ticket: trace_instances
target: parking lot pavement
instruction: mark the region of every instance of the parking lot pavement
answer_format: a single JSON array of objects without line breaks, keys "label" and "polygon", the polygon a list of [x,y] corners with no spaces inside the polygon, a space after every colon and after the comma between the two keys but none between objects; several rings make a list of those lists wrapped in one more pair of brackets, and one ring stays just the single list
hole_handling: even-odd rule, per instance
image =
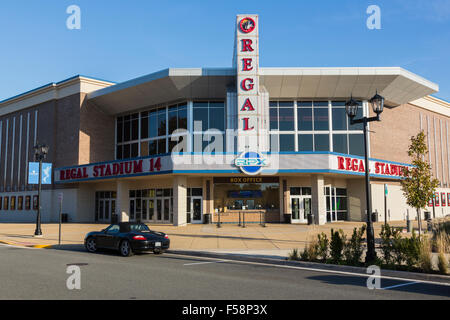
[{"label": "parking lot pavement", "polygon": [[[381,279],[381,288],[372,290],[367,289],[367,276],[338,273],[329,271],[245,262],[167,254],[159,255],[147,254],[124,258],[113,252],[101,252],[96,254],[74,251],[44,250],[4,245],[0,245],[0,273],[6,276],[0,278],[0,299],[186,299],[190,300],[205,299],[270,299],[297,300],[312,299],[450,299],[450,286],[385,279]],[[67,273],[68,266],[78,266],[80,271],[80,289],[75,288],[69,289],[67,283],[71,274]]]}]

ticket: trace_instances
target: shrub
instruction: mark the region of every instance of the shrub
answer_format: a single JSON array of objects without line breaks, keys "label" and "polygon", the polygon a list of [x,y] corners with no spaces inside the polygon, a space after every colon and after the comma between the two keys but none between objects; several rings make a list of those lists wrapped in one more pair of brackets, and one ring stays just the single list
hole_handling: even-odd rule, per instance
[{"label": "shrub", "polygon": [[441,274],[447,274],[448,272],[448,262],[446,258],[444,253],[443,252],[439,252],[438,257],[438,268]]},{"label": "shrub", "polygon": [[313,240],[306,244],[306,245],[303,251],[300,255],[299,258],[304,261],[316,261],[318,256],[318,244],[317,240]]},{"label": "shrub", "polygon": [[317,245],[317,254],[319,258],[321,258],[322,261],[326,261],[328,257],[328,249],[329,241],[327,238],[326,234],[322,232],[323,233],[316,235],[318,236]]},{"label": "shrub", "polygon": [[386,264],[390,265],[393,264],[394,259],[393,255],[394,249],[393,236],[395,232],[396,231],[387,224],[381,226],[380,239],[381,237],[381,247],[383,255],[383,258]]},{"label": "shrub", "polygon": [[363,236],[366,229],[366,227],[364,224],[360,229],[354,228],[353,233],[350,240],[344,243],[344,256],[347,263],[353,265],[360,265],[361,258],[363,251],[362,244],[363,240]]},{"label": "shrub", "polygon": [[292,249],[292,250],[288,255],[288,259],[291,260],[299,260],[299,254],[298,249]]},{"label": "shrub", "polygon": [[432,271],[433,270],[432,265],[432,257],[431,242],[427,237],[423,237],[419,244],[418,266],[425,272],[428,273]]},{"label": "shrub", "polygon": [[332,228],[331,230],[331,234],[330,249],[331,258],[333,263],[338,263],[342,261],[342,253],[344,245],[345,240],[345,236],[342,230],[336,231],[335,232]]},{"label": "shrub", "polygon": [[400,243],[401,243],[400,247],[402,251],[402,257],[403,255],[405,261],[408,268],[408,269],[412,269],[419,261],[419,258],[421,250],[421,241],[416,237],[415,233],[413,233],[411,238],[400,239]]}]

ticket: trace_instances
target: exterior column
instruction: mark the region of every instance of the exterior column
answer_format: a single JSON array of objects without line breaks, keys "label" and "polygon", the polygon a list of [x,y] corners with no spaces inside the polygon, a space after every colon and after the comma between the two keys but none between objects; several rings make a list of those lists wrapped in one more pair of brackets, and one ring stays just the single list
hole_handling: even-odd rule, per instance
[{"label": "exterior column", "polygon": [[326,201],[324,193],[324,179],[323,175],[313,175],[311,179],[312,185],[312,213],[314,216],[314,220],[315,224],[322,225],[326,223]]},{"label": "exterior column", "polygon": [[182,226],[187,224],[187,207],[186,209],[187,202],[187,176],[174,176],[173,183],[173,226]]},{"label": "exterior column", "polygon": [[117,181],[116,194],[116,212],[118,216],[118,221],[121,222],[128,222],[129,220],[129,185],[128,181],[119,180]]}]

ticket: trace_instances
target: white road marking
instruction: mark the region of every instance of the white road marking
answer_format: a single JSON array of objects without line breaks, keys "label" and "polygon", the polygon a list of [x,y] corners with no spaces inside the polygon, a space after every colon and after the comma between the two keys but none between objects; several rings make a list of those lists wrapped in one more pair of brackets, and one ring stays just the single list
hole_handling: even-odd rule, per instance
[{"label": "white road marking", "polygon": [[207,264],[218,263],[225,262],[227,261],[219,260],[221,261],[217,261],[201,262],[191,263],[183,264],[184,266],[197,265],[203,264]]},{"label": "white road marking", "polygon": [[410,283],[405,283],[391,286],[383,288],[379,288],[382,290],[388,290],[394,288],[410,285],[419,283],[417,282],[408,282]]},{"label": "white road marking", "polygon": [[[306,267],[293,266],[285,265],[272,264],[259,262],[255,262],[235,260],[226,259],[216,260],[222,262],[227,262],[245,264],[257,265],[282,268],[311,271],[325,273],[330,273],[346,275],[362,277],[366,278],[370,276],[370,277],[375,278],[395,280],[406,282],[424,283],[429,284],[445,286],[450,286],[450,282],[447,283],[434,281],[403,278],[398,277],[386,276],[377,276],[368,274],[360,273],[347,272],[343,271],[321,269]],[[166,253],[166,255],[183,256],[192,259],[192,256],[180,254],[174,254]],[[218,258],[202,257],[195,257],[199,259],[213,260]]]}]

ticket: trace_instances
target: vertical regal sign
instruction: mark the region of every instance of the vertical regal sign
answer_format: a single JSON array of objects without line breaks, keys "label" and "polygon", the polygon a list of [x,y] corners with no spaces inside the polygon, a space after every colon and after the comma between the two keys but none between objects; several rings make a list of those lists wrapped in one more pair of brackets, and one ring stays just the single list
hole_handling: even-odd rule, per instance
[{"label": "vertical regal sign", "polygon": [[236,23],[237,37],[236,49],[237,87],[238,127],[238,152],[251,151],[258,152],[258,142],[260,117],[259,98],[259,40],[258,15],[238,15]]}]

